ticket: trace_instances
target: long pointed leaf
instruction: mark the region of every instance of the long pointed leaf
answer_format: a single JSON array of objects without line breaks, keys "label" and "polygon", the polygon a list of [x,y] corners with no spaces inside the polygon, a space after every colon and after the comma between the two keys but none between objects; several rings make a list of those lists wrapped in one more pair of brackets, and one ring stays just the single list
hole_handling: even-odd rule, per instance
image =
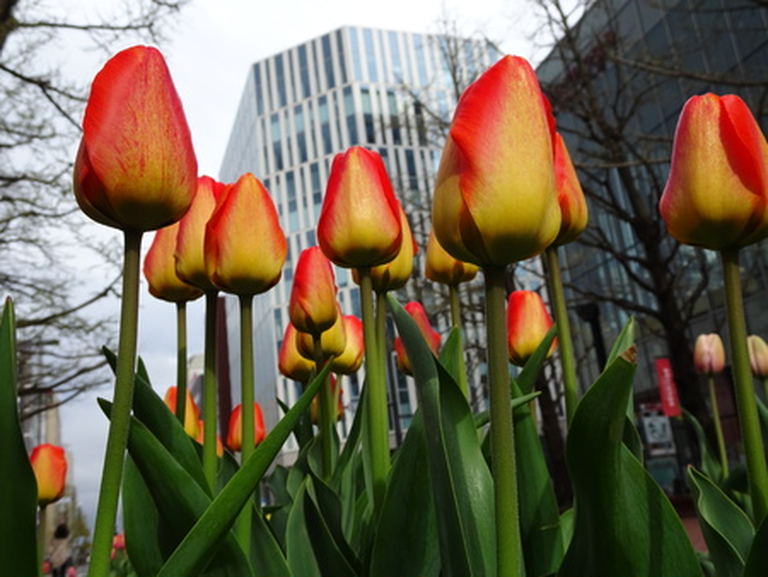
[{"label": "long pointed leaf", "polygon": [[687,410],[683,409],[683,414],[686,420],[690,423],[692,427],[699,446],[699,452],[701,456],[701,465],[705,475],[719,484],[723,482],[723,472],[719,461],[714,455],[711,450],[703,428],[697,419]]},{"label": "long pointed leaf", "polygon": [[134,569],[139,577],[154,577],[162,566],[165,558],[171,551],[163,551],[160,544],[165,540],[158,510],[152,497],[141,475],[132,458],[128,455],[124,468],[122,492],[123,514],[123,524],[128,555]]},{"label": "long pointed leaf", "polygon": [[768,517],[766,517],[759,527],[755,535],[746,564],[743,577],[764,577],[766,567],[768,567]]},{"label": "long pointed leaf", "polygon": [[517,376],[516,381],[520,391],[525,394],[531,393],[534,389],[536,380],[547,357],[552,342],[555,338],[557,334],[557,328],[555,324],[550,329],[542,341],[526,363],[519,375]]}]

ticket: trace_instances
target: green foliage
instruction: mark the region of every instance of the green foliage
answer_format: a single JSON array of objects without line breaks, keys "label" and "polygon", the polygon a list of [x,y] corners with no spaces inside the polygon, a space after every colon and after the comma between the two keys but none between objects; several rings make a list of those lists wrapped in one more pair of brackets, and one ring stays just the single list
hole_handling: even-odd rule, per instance
[{"label": "green foliage", "polygon": [[766,567],[768,567],[768,517],[762,522],[757,531],[753,540],[746,562],[743,577],[764,577]]},{"label": "green foliage", "polygon": [[683,414],[686,420],[691,424],[699,447],[699,451],[701,458],[701,464],[704,474],[710,479],[721,485],[724,481],[722,468],[719,461],[715,456],[711,450],[703,428],[697,419],[687,410],[683,409]]}]

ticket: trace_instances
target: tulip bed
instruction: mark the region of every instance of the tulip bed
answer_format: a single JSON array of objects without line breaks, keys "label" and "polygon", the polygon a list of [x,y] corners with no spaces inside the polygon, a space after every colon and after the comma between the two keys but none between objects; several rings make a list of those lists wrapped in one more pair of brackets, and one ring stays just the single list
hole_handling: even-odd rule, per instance
[{"label": "tulip bed", "polygon": [[[611,577],[764,576],[768,562],[768,477],[759,421],[768,431],[768,411],[753,395],[738,275],[738,248],[768,235],[768,216],[754,211],[717,211],[724,194],[768,193],[768,145],[740,99],[710,95],[690,100],[683,112],[661,215],[677,240],[721,251],[725,275],[735,387],[746,460],[747,487],[737,487],[709,452],[700,425],[690,416],[702,443],[703,469],[688,468],[688,479],[709,553],[695,552],[674,507],[643,465],[643,447],[634,422],[632,385],[637,353],[632,320],[618,336],[600,377],[581,396],[577,387],[557,250],[587,226],[586,206],[570,158],[530,66],[520,58],[504,57],[469,88],[460,101],[444,151],[434,196],[433,231],[427,251],[427,277],[450,286],[453,329],[442,345],[418,302],[402,307],[391,294],[410,278],[415,250],[406,218],[377,154],[355,146],[334,159],[317,231],[319,245],[302,253],[295,274],[279,370],[304,384],[302,395],[266,435],[253,395],[251,300],[279,281],[286,254],[285,238],[268,192],[252,174],[228,186],[197,175],[188,128],[162,56],[154,49],[136,46],[113,57],[94,81],[75,169],[75,194],[86,215],[123,231],[126,243],[119,351],[104,351],[117,376],[113,401],[99,400],[100,409],[111,420],[89,575],[287,577],[469,577],[512,576]],[[43,471],[36,480],[23,443],[16,406],[14,318],[10,299],[0,322],[0,557],[9,576],[33,576],[43,564],[35,538],[36,508],[55,498]],[[155,392],[143,363],[135,358],[140,243],[143,231],[160,228],[143,268],[153,294],[178,305],[179,383],[165,403]],[[534,418],[535,382],[557,339],[567,414],[566,456],[575,505],[563,511],[557,500]],[[218,290],[238,295],[241,310],[242,404],[231,423],[226,450],[216,450],[215,307]],[[490,409],[474,414],[467,400],[469,376],[464,365],[457,286],[481,270],[485,283]],[[388,314],[396,324],[398,366],[415,378],[419,407],[399,449],[389,454],[383,331]],[[206,366],[201,421],[186,391],[184,302],[206,295]],[[537,295],[521,291],[506,297],[505,266],[544,252],[556,326]],[[330,375],[357,372],[364,353],[366,377],[354,423],[342,447],[337,434],[338,388]],[[360,288],[363,320],[344,318],[337,304],[332,263],[352,269]],[[122,498],[126,556],[109,563],[119,494]],[[301,448],[290,469],[272,464],[291,434]],[[509,360],[524,367],[511,379]],[[269,505],[258,498],[264,485],[269,489]],[[698,201],[700,219],[692,219],[690,209]]]}]

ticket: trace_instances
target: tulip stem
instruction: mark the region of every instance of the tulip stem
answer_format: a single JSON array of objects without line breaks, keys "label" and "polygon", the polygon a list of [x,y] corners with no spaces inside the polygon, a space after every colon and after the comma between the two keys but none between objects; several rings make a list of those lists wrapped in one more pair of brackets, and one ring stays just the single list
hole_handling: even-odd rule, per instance
[{"label": "tulip stem", "polygon": [[[329,480],[332,474],[334,461],[333,438],[335,423],[334,415],[335,411],[334,396],[329,375],[325,380],[320,389],[318,394],[319,408],[319,421],[320,435],[322,450],[322,475],[325,480]],[[322,349],[320,335],[313,335],[313,345],[314,343],[313,356],[315,361],[316,371],[321,371],[324,365],[324,355]]]},{"label": "tulip stem", "polygon": [[44,575],[43,569],[43,565],[46,553],[46,540],[47,518],[47,504],[39,506],[39,516],[37,532],[38,571],[38,576],[41,577]]},{"label": "tulip stem", "polygon": [[389,435],[385,371],[384,360],[381,356],[377,341],[373,302],[372,282],[369,268],[358,269],[360,277],[360,288],[365,347],[366,381],[367,392],[365,401],[366,405],[367,426],[365,438],[365,445],[370,461],[373,494],[374,516],[379,511],[383,501],[389,467]]},{"label": "tulip stem", "polygon": [[204,428],[203,451],[203,466],[204,474],[212,495],[216,495],[217,481],[217,457],[216,446],[217,424],[217,387],[216,364],[216,342],[217,304],[218,298],[216,290],[206,292],[204,369],[203,382],[203,414]]},{"label": "tulip stem", "polygon": [[486,322],[488,350],[488,371],[490,394],[490,424],[492,468],[494,479],[497,558],[497,575],[505,577],[521,577],[523,573],[522,553],[519,520],[514,429],[510,399],[510,378],[508,366],[505,315],[506,290],[505,285],[505,268],[487,266],[485,270]]},{"label": "tulip stem", "polygon": [[707,378],[708,384],[708,389],[716,436],[717,443],[720,462],[723,474],[723,478],[727,477],[729,473],[729,464],[724,439],[720,415],[719,406],[716,393],[715,380],[712,374],[709,374]]},{"label": "tulip stem", "polygon": [[570,424],[578,403],[578,383],[575,368],[575,359],[567,308],[563,287],[560,262],[558,252],[558,247],[552,246],[545,250],[545,257],[547,262],[548,282],[550,296],[553,306],[559,344],[559,351],[562,368],[567,421]]},{"label": "tulip stem", "polygon": [[[240,307],[241,369],[241,422],[242,426],[241,437],[241,463],[245,463],[254,451],[254,377],[253,354],[252,295],[240,295],[239,300]],[[250,558],[251,543],[251,529],[253,508],[249,498],[237,519],[236,536],[246,556]]]},{"label": "tulip stem", "polygon": [[750,493],[753,505],[755,525],[758,526],[768,513],[768,473],[753,387],[747,344],[747,339],[741,285],[738,249],[722,249],[721,254],[724,277],[733,375],[737,408],[742,437],[745,451]]},{"label": "tulip stem", "polygon": [[121,483],[124,458],[129,429],[133,397],[138,327],[139,280],[140,254],[142,231],[125,230],[124,235],[124,256],[120,327],[114,396],[94,528],[91,557],[88,576],[101,577],[109,573],[110,556]]},{"label": "tulip stem", "polygon": [[463,343],[462,331],[461,310],[458,285],[449,285],[449,292],[451,315],[452,325],[454,329],[458,329],[458,348],[459,352],[458,357],[458,384],[467,399],[470,399],[465,360],[465,353]]},{"label": "tulip stem", "polygon": [[180,423],[184,426],[186,417],[185,413],[186,407],[187,383],[187,345],[186,312],[186,301],[181,301],[176,303],[177,321],[177,391],[175,412]]},{"label": "tulip stem", "polygon": [[768,404],[768,378],[763,378],[762,381],[764,392],[764,402]]}]

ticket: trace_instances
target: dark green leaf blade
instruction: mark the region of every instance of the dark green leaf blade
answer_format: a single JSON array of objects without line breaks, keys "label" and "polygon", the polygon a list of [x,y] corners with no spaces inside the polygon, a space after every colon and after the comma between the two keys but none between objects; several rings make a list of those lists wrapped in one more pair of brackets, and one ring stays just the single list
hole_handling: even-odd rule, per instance
[{"label": "dark green leaf blade", "polygon": [[161,568],[165,558],[171,551],[161,551],[161,544],[164,540],[160,523],[159,513],[150,493],[138,469],[130,456],[127,456],[124,468],[122,492],[123,516],[123,526],[125,535],[127,552],[134,569],[139,577],[153,577]]},{"label": "dark green leaf blade", "polygon": [[768,565],[768,517],[766,517],[760,525],[755,535],[747,560],[744,572],[743,577],[764,577],[766,568]]},{"label": "dark green leaf blade", "polygon": [[518,387],[522,393],[527,394],[531,393],[534,389],[536,380],[546,359],[552,342],[555,338],[557,334],[557,326],[552,326],[542,341],[526,363],[516,380]]},{"label": "dark green leaf blade", "polygon": [[697,419],[687,410],[683,409],[683,415],[692,427],[699,446],[699,452],[701,456],[701,465],[705,475],[719,484],[723,482],[723,472],[719,461],[714,455],[711,450],[703,428]]}]

